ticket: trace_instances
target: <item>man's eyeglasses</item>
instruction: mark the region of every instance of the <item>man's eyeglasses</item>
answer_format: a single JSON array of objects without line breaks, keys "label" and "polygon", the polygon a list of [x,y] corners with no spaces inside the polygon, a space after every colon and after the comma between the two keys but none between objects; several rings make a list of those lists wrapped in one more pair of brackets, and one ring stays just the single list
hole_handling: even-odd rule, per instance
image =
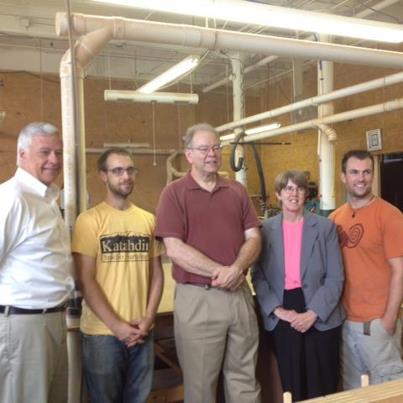
[{"label": "man's eyeglasses", "polygon": [[130,176],[135,176],[138,171],[135,167],[131,166],[132,167],[123,168],[125,167],[116,167],[108,169],[107,169],[104,171],[111,172],[113,175],[118,176],[122,176],[125,172]]},{"label": "man's eyeglasses", "polygon": [[283,188],[286,193],[291,194],[295,192],[299,193],[303,193],[305,192],[305,188],[301,187],[294,186],[288,185]]},{"label": "man's eyeglasses", "polygon": [[196,150],[200,152],[201,154],[206,155],[208,154],[210,150],[211,150],[216,153],[220,152],[222,149],[222,145],[218,144],[214,144],[216,145],[208,146],[189,147],[187,148],[191,150]]}]

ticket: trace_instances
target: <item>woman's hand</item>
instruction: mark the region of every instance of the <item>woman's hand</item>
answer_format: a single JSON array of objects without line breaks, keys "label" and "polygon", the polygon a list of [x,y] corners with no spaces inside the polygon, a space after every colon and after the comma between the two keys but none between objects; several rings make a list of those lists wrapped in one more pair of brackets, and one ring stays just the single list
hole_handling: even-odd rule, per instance
[{"label": "woman's hand", "polygon": [[290,323],[291,327],[292,327],[296,330],[302,333],[304,333],[310,329],[317,319],[317,315],[314,311],[310,310],[307,311],[303,313],[296,313],[293,319]]},{"label": "woman's hand", "polygon": [[291,322],[294,320],[297,314],[294,310],[287,310],[280,306],[281,307],[277,307],[273,312],[279,319],[284,321]]}]

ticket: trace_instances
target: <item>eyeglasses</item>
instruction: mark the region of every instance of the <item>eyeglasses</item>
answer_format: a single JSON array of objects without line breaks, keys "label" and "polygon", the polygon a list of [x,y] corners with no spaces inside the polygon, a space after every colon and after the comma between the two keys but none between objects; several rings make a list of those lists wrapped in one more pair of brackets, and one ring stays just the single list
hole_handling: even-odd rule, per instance
[{"label": "eyeglasses", "polygon": [[138,171],[135,167],[131,166],[126,168],[122,167],[116,167],[108,169],[105,169],[105,171],[110,172],[114,175],[117,176],[122,176],[125,172],[129,175],[127,176],[132,176],[136,175]]},{"label": "eyeglasses", "polygon": [[291,194],[295,192],[302,193],[306,192],[305,191],[305,188],[297,186],[286,185],[283,189],[286,193]]},{"label": "eyeglasses", "polygon": [[210,150],[211,150],[216,153],[221,152],[222,146],[223,145],[217,144],[210,146],[189,147],[187,148],[191,150],[196,150],[200,152],[201,154],[206,155],[208,154]]}]

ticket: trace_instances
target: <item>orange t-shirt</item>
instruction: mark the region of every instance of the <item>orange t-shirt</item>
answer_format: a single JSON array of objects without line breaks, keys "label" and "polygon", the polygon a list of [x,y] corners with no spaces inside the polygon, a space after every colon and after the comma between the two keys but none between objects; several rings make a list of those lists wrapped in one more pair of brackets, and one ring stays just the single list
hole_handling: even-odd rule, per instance
[{"label": "orange t-shirt", "polygon": [[343,255],[346,274],[343,298],[343,303],[349,320],[363,322],[382,317],[385,310],[388,298],[391,274],[391,268],[387,259],[403,256],[403,215],[397,208],[380,198],[376,198],[372,203],[357,210],[353,210],[347,202],[331,214],[330,218],[336,223]]}]

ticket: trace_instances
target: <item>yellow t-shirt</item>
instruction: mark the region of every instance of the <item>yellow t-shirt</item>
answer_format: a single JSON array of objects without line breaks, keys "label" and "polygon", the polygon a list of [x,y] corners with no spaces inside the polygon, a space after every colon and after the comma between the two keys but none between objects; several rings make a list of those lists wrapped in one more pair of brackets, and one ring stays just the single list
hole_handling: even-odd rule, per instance
[{"label": "yellow t-shirt", "polygon": [[[150,278],[150,266],[152,258],[161,255],[163,249],[162,244],[154,239],[155,217],[150,213],[133,205],[123,211],[115,209],[106,203],[103,202],[79,215],[75,226],[72,243],[73,252],[96,258],[96,279],[109,302],[115,311],[123,320],[130,321],[143,317],[146,312]],[[93,335],[113,335],[110,330],[91,310],[84,302],[80,326],[82,333]]]}]

